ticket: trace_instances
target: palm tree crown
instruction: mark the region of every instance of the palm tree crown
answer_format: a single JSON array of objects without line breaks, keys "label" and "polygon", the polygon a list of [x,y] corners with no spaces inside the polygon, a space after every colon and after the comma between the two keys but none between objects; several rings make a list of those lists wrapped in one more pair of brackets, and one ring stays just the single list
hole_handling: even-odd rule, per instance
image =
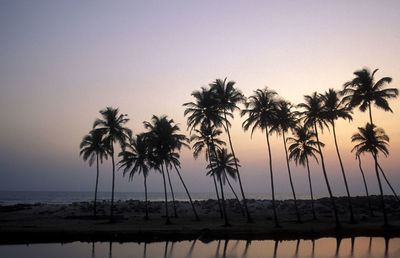
[{"label": "palm tree crown", "polygon": [[223,79],[225,80],[217,79],[214,82],[210,84],[210,88],[213,94],[215,99],[216,99],[218,108],[226,112],[232,112],[239,109],[237,104],[244,101],[244,96],[239,89],[234,88],[235,82],[231,81],[226,82],[227,78]]},{"label": "palm tree crown", "polygon": [[242,125],[246,132],[252,126],[251,135],[252,135],[257,127],[262,130],[266,130],[268,126],[272,125],[273,121],[275,121],[276,115],[276,99],[275,101],[276,92],[268,89],[267,87],[262,90],[258,89],[254,91],[254,95],[250,96],[248,100],[245,104],[245,108],[241,112],[241,116],[248,115],[248,118],[244,121]]},{"label": "palm tree crown", "polygon": [[360,131],[352,136],[351,141],[357,143],[352,150],[352,152],[355,151],[357,156],[365,152],[368,152],[374,155],[378,155],[379,152],[383,153],[386,157],[389,153],[388,148],[389,137],[385,133],[383,129],[377,127],[373,124],[367,123],[365,127],[359,127],[358,130]]},{"label": "palm tree crown", "polygon": [[281,100],[276,103],[275,115],[271,126],[270,132],[277,132],[275,133],[279,134],[282,132],[287,132],[291,129],[295,128],[298,122],[298,121],[297,117],[298,113],[292,111],[293,107],[290,103],[284,100]]},{"label": "palm tree crown", "polygon": [[314,124],[322,129],[325,126],[327,126],[326,121],[326,115],[321,95],[316,92],[314,92],[311,96],[309,95],[304,95],[305,103],[301,103],[297,106],[304,109],[305,110],[301,113],[305,116],[303,116],[305,126],[314,126]]},{"label": "palm tree crown", "polygon": [[222,131],[213,127],[203,123],[200,128],[201,129],[193,129],[196,134],[192,134],[190,138],[190,142],[194,142],[193,147],[192,145],[194,159],[197,159],[199,155],[203,150],[205,147],[205,154],[206,160],[207,162],[209,156],[210,156],[213,148],[214,149],[218,150],[222,148],[220,146],[226,145],[224,144],[226,143],[218,138],[222,133]]},{"label": "palm tree crown", "polygon": [[337,93],[334,89],[330,89],[322,95],[321,96],[323,103],[324,115],[327,120],[333,125],[334,121],[340,118],[349,120],[350,122],[352,119],[351,113],[352,115],[351,107],[347,105],[344,105],[343,99],[341,100],[340,100],[338,92]]},{"label": "palm tree crown", "polygon": [[129,179],[132,180],[135,173],[143,173],[144,177],[147,177],[149,170],[148,157],[147,152],[148,154],[148,146],[146,138],[146,134],[142,133],[137,135],[135,140],[134,138],[129,138],[129,144],[126,145],[124,150],[117,155],[123,158],[118,164],[120,165],[119,169],[124,168],[123,175],[129,172]]},{"label": "palm tree crown", "polygon": [[[315,137],[315,133],[308,127],[304,126],[299,126],[294,128],[293,132],[295,137],[289,137],[287,140],[290,144],[288,149],[290,153],[289,158],[294,160],[298,164],[305,166],[307,161],[308,157],[313,157],[318,163],[318,160],[315,153],[318,153],[317,147],[318,143]],[[324,146],[323,142],[319,142],[320,146]]]},{"label": "palm tree crown", "polygon": [[89,160],[89,165],[91,166],[95,160],[97,155],[100,160],[101,164],[103,161],[103,159],[107,159],[108,151],[108,150],[103,140],[103,136],[104,134],[103,130],[95,129],[94,129],[89,132],[89,134],[84,136],[80,145],[80,154],[82,157],[84,161]]},{"label": "palm tree crown", "polygon": [[[211,175],[215,174],[218,178],[224,182],[226,173],[235,180],[237,175],[236,176],[235,160],[232,154],[228,153],[226,148],[222,148],[224,149],[218,150],[216,152],[217,157],[214,155],[211,156],[211,161],[207,168],[210,169],[207,175]],[[238,163],[239,162],[236,158],[236,162]]]}]

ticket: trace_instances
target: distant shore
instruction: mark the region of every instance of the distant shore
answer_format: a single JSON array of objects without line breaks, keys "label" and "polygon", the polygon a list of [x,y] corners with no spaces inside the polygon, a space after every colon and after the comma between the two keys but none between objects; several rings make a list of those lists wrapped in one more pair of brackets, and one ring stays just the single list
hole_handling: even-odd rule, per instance
[{"label": "distant shore", "polygon": [[[271,200],[248,200],[249,208],[256,223],[248,224],[242,215],[238,203],[233,198],[227,201],[228,213],[232,227],[223,227],[223,222],[219,214],[217,200],[195,201],[195,206],[200,217],[201,221],[195,221],[189,202],[177,202],[178,212],[178,219],[171,215],[172,225],[165,225],[165,211],[163,202],[151,202],[149,212],[151,220],[147,221],[143,219],[145,212],[145,205],[143,201],[130,200],[117,202],[115,208],[116,222],[111,224],[108,222],[109,202],[98,202],[98,215],[97,219],[92,219],[93,203],[89,202],[80,202],[69,204],[37,204],[31,205],[21,204],[9,206],[0,206],[0,244],[15,244],[84,241],[146,241],[150,242],[167,240],[174,241],[199,239],[203,241],[209,241],[217,239],[238,239],[249,240],[276,239],[280,240],[299,239],[314,239],[324,237],[351,237],[364,236],[387,237],[400,237],[400,204],[391,196],[385,196],[386,207],[388,211],[391,227],[383,228],[378,196],[371,196],[375,217],[370,216],[366,197],[353,197],[352,201],[357,220],[357,224],[348,224],[349,218],[346,198],[340,197],[335,199],[343,226],[340,230],[336,230],[328,197],[315,200],[315,205],[318,221],[312,220],[311,205],[311,200],[299,200],[299,208],[301,212],[303,223],[296,223],[296,217],[293,200],[277,201],[279,218],[282,228],[274,228],[271,205]],[[172,202],[169,207],[173,216]]]}]

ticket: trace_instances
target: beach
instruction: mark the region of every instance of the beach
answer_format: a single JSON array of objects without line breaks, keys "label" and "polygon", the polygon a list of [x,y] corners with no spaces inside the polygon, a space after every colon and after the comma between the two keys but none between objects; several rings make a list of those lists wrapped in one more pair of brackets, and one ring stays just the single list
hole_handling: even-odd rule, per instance
[{"label": "beach", "polygon": [[118,201],[115,205],[115,223],[109,223],[109,202],[104,201],[97,204],[97,219],[93,218],[93,202],[75,202],[71,204],[20,204],[8,206],[0,206],[0,244],[13,244],[88,241],[117,241],[121,242],[134,241],[140,242],[190,240],[199,239],[206,242],[219,239],[261,240],[268,239],[290,240],[295,239],[315,239],[323,237],[352,237],[363,236],[400,237],[400,204],[391,196],[385,196],[385,203],[391,226],[387,228],[382,227],[383,223],[380,207],[379,196],[371,196],[375,217],[370,216],[366,197],[353,197],[352,202],[357,220],[357,224],[350,224],[346,197],[335,198],[343,228],[336,230],[329,198],[322,198],[314,201],[318,220],[312,220],[311,205],[311,200],[298,200],[299,210],[301,211],[302,223],[297,223],[293,200],[276,201],[281,228],[274,228],[271,200],[248,200],[249,211],[256,222],[249,224],[242,214],[237,201],[233,199],[227,200],[228,214],[232,227],[224,227],[223,218],[221,220],[217,200],[195,201],[195,206],[201,221],[195,221],[190,203],[185,201],[177,202],[178,219],[174,217],[172,201],[169,204],[169,213],[171,217],[172,225],[165,225],[165,205],[162,201],[149,202],[149,212],[150,220],[144,220],[145,210],[145,202],[136,200]]}]

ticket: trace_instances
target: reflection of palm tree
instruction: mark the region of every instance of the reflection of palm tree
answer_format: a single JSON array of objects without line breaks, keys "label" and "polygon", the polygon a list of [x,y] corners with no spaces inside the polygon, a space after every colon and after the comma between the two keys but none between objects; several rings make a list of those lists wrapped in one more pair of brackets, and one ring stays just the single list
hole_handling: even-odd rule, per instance
[{"label": "reflection of palm tree", "polygon": [[275,92],[266,88],[262,90],[258,88],[253,95],[249,97],[248,102],[245,103],[245,109],[241,111],[241,116],[248,115],[247,119],[243,122],[242,127],[246,131],[252,126],[251,136],[257,127],[266,133],[266,138],[268,151],[269,165],[270,174],[271,182],[272,202],[273,210],[274,217],[275,227],[280,227],[277,214],[275,200],[275,195],[273,177],[272,161],[270,144],[269,139],[269,129],[275,120],[276,100],[275,101],[276,92]]},{"label": "reflection of palm tree", "polygon": [[125,149],[118,155],[122,157],[121,161],[118,164],[120,165],[119,169],[124,168],[123,173],[124,177],[127,172],[129,172],[129,180],[133,180],[135,173],[143,173],[144,180],[145,198],[145,207],[146,211],[145,219],[148,220],[149,218],[148,212],[147,189],[147,178],[149,170],[148,149],[148,142],[146,139],[146,134],[142,133],[137,135],[135,139],[130,137],[129,143],[125,145]]},{"label": "reflection of palm tree", "polygon": [[341,245],[342,238],[338,237],[336,239],[336,246],[335,257],[338,257],[340,249],[340,245]]},{"label": "reflection of palm tree", "polygon": [[315,239],[312,239],[312,252],[311,257],[314,258],[315,250]]},{"label": "reflection of palm tree", "polygon": [[316,137],[317,141],[318,152],[320,155],[321,164],[325,181],[327,187],[335,217],[336,227],[339,228],[341,227],[338,215],[338,212],[335,204],[334,199],[330,185],[327,175],[324,158],[322,151],[321,146],[318,135],[317,125],[322,129],[325,124],[326,127],[326,120],[323,108],[322,98],[315,92],[310,96],[308,95],[304,96],[305,102],[298,105],[300,107],[304,109],[303,116],[304,114],[304,120],[305,126],[312,126]]},{"label": "reflection of palm tree", "polygon": [[95,256],[95,242],[92,242],[92,253],[91,257],[94,258],[95,258],[96,254]]},{"label": "reflection of palm tree", "polygon": [[389,237],[385,237],[385,249],[384,256],[385,258],[388,257],[389,245],[390,238]]},{"label": "reflection of palm tree", "polygon": [[285,155],[290,184],[294,200],[296,214],[297,218],[297,222],[300,223],[301,221],[300,213],[298,209],[296,194],[294,189],[292,177],[289,163],[289,159],[288,154],[286,142],[286,134],[290,129],[294,129],[297,123],[297,117],[296,113],[292,112],[292,105],[286,101],[282,100],[277,103],[277,107],[275,111],[276,112],[276,116],[270,131],[274,131],[278,134],[282,134],[283,143],[285,152]]},{"label": "reflection of palm tree", "polygon": [[232,154],[228,154],[226,148],[216,151],[217,156],[211,156],[210,165],[206,166],[211,170],[207,174],[215,174],[220,184],[221,193],[223,210],[224,212],[225,226],[230,226],[228,218],[224,195],[223,184],[227,178],[227,174],[235,179],[237,174],[237,171],[234,166],[239,162],[235,161]]},{"label": "reflection of palm tree", "polygon": [[190,257],[191,257],[196,243],[197,239],[194,239],[187,255],[185,256],[189,258]]},{"label": "reflection of palm tree", "polygon": [[356,159],[358,160],[359,168],[362,176],[365,189],[366,193],[366,195],[371,216],[375,216],[374,215],[372,207],[371,202],[369,195],[369,193],[366,181],[364,172],[362,168],[361,158],[360,155],[356,155]]},{"label": "reflection of palm tree", "polygon": [[[219,139],[218,136],[222,134],[222,131],[210,126],[205,123],[203,123],[199,129],[193,129],[197,133],[191,135],[190,142],[194,142],[193,147],[193,155],[196,160],[200,154],[205,148],[205,157],[206,161],[211,161],[211,149],[221,149],[221,146],[225,145],[225,142]],[[212,176],[213,178],[217,199],[220,212],[221,218],[223,217],[223,213],[221,204],[218,191],[216,179],[214,173]]]},{"label": "reflection of palm tree", "polygon": [[337,141],[335,125],[335,120],[342,118],[351,121],[352,119],[351,113],[351,109],[343,104],[343,103],[339,98],[338,93],[333,89],[329,89],[324,95],[320,95],[323,101],[324,110],[327,121],[331,124],[333,133],[336,150],[341,169],[342,174],[346,189],[349,208],[350,214],[350,223],[354,223],[356,222],[354,217],[353,208],[351,201],[351,198],[347,181],[346,175],[343,164],[340,154]]},{"label": "reflection of palm tree", "polygon": [[386,157],[389,153],[388,148],[389,137],[385,134],[384,130],[380,128],[376,128],[374,124],[367,123],[365,127],[359,127],[359,133],[354,134],[351,139],[356,144],[352,150],[352,151],[356,151],[356,155],[359,155],[365,152],[369,152],[373,156],[375,163],[375,169],[380,191],[382,209],[384,217],[384,226],[389,226],[384,202],[383,191],[379,174],[378,167],[378,156],[379,152],[383,153]]},{"label": "reflection of palm tree", "polygon": [[230,240],[226,239],[224,245],[223,254],[223,258],[226,258],[227,249],[229,241]]},{"label": "reflection of palm tree", "polygon": [[165,243],[164,254],[164,258],[167,258],[167,254],[168,246],[169,242],[167,240]]},{"label": "reflection of palm tree", "polygon": [[109,258],[112,258],[112,243],[110,240],[109,245]]},{"label": "reflection of palm tree", "polygon": [[354,253],[355,238],[354,236],[352,237],[351,238],[351,248],[350,257],[353,257]]},{"label": "reflection of palm tree", "polygon": [[297,258],[298,256],[298,252],[300,243],[300,239],[298,239],[296,243],[295,255],[293,256]]},{"label": "reflection of palm tree", "polygon": [[104,134],[102,130],[91,130],[88,135],[84,136],[84,137],[80,145],[80,155],[82,155],[84,161],[89,160],[89,166],[91,166],[96,158],[96,181],[95,185],[94,204],[94,212],[93,214],[95,218],[96,216],[97,191],[98,189],[99,167],[99,159],[102,164],[103,158],[107,159],[107,148],[103,140],[103,134]]},{"label": "reflection of palm tree", "polygon": [[[303,166],[307,165],[308,178],[311,198],[311,202],[313,218],[315,220],[317,219],[314,207],[314,202],[310,171],[309,162],[308,157],[312,157],[318,162],[317,158],[314,154],[319,152],[316,148],[318,144],[315,138],[315,134],[308,128],[304,126],[297,126],[293,131],[295,137],[290,137],[286,140],[290,143],[289,150],[290,154],[288,159],[294,159],[296,165],[300,164]],[[322,146],[325,145],[321,142],[318,143]]]},{"label": "reflection of palm tree", "polygon": [[123,126],[129,121],[126,114],[118,114],[119,112],[118,108],[107,107],[106,109],[100,111],[101,116],[102,114],[102,119],[96,119],[92,127],[103,131],[105,135],[104,141],[108,144],[112,161],[112,192],[110,212],[110,222],[114,221],[113,220],[114,197],[115,177],[115,172],[114,149],[114,143],[117,142],[123,147],[124,147],[126,139],[132,134],[131,130]]},{"label": "reflection of palm tree", "polygon": [[146,258],[147,254],[147,244],[148,243],[144,242],[143,254],[143,258]]},{"label": "reflection of palm tree", "polygon": [[[218,79],[210,85],[215,97],[217,101],[218,108],[223,111],[224,116],[225,120],[225,130],[228,136],[229,144],[231,149],[231,153],[236,161],[236,157],[232,143],[229,127],[230,127],[227,116],[233,117],[232,112],[239,109],[236,104],[244,101],[244,96],[239,90],[234,88],[235,81],[230,81],[226,83],[226,77],[225,80]],[[242,184],[239,169],[239,167],[236,163],[235,165],[240,188],[247,217],[249,222],[253,221],[250,215]]]},{"label": "reflection of palm tree", "polygon": [[251,240],[247,240],[246,243],[244,251],[242,256],[243,258],[247,257],[247,253],[250,245],[251,245]]},{"label": "reflection of palm tree", "polygon": [[275,258],[277,257],[277,254],[279,242],[278,240],[275,240],[275,242],[273,256]]},{"label": "reflection of palm tree", "polygon": [[369,109],[370,124],[373,124],[372,117],[371,105],[372,103],[377,107],[387,111],[393,112],[388,103],[386,99],[395,98],[398,96],[398,89],[395,88],[383,89],[384,85],[390,83],[393,79],[389,77],[384,77],[380,79],[375,83],[374,76],[378,69],[375,69],[371,74],[368,69],[364,68],[364,69],[354,72],[355,77],[353,80],[349,81],[344,84],[344,89],[342,92],[343,95],[346,95],[343,100],[349,103],[350,107],[355,107],[359,106],[360,111],[365,112],[368,107],[368,111]]}]

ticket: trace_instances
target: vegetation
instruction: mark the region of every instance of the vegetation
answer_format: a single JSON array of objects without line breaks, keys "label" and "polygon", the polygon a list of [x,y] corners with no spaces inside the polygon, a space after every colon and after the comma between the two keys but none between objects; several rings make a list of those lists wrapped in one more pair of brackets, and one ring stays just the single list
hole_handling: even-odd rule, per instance
[{"label": "vegetation", "polygon": [[[275,227],[280,227],[277,210],[272,154],[270,135],[274,132],[282,138],[290,187],[292,192],[297,221],[302,222],[301,210],[298,206],[294,182],[290,165],[290,160],[307,168],[307,174],[310,193],[313,219],[317,219],[314,203],[310,164],[310,157],[320,164],[330,199],[337,229],[341,227],[338,211],[329,180],[322,149],[325,145],[319,140],[324,128],[332,129],[335,147],[347,195],[350,222],[354,223],[356,218],[351,201],[351,197],[345,169],[339,147],[336,131],[336,121],[341,118],[352,122],[353,108],[359,107],[362,112],[369,110],[369,122],[351,137],[351,141],[356,144],[352,150],[356,156],[368,199],[371,217],[373,213],[366,181],[361,161],[361,153],[371,153],[375,163],[375,171],[380,191],[381,203],[385,226],[389,225],[380,177],[381,173],[393,192],[394,196],[398,197],[383,171],[378,161],[379,154],[389,155],[388,145],[389,139],[383,129],[377,128],[372,119],[372,104],[386,111],[393,112],[387,100],[398,97],[398,88],[383,88],[393,80],[389,77],[380,78],[376,83],[374,77],[378,69],[371,73],[367,68],[354,72],[355,78],[345,83],[341,92],[331,89],[322,94],[316,92],[304,96],[304,102],[295,106],[278,96],[276,92],[268,88],[256,89],[247,100],[240,90],[235,87],[235,82],[224,79],[217,79],[208,85],[192,92],[193,101],[182,104],[185,108],[184,115],[187,119],[187,128],[190,138],[180,132],[179,126],[165,115],[161,116],[153,115],[150,121],[143,122],[145,132],[132,136],[132,131],[125,126],[129,120],[126,114],[120,114],[118,108],[108,107],[100,111],[101,118],[95,120],[93,128],[83,139],[80,145],[80,154],[84,161],[89,161],[90,167],[96,159],[96,181],[94,199],[94,218],[96,214],[96,208],[99,171],[99,164],[110,155],[112,164],[112,188],[110,212],[110,221],[113,221],[113,212],[115,181],[115,165],[114,154],[117,148],[122,149],[117,156],[122,159],[117,163],[125,176],[128,172],[130,181],[138,174],[143,174],[144,182],[146,210],[145,219],[149,219],[147,191],[147,176],[152,169],[162,174],[164,190],[166,224],[171,224],[168,205],[167,178],[172,198],[174,216],[178,216],[170,171],[175,170],[187,194],[196,221],[200,220],[188,188],[181,173],[180,152],[183,146],[189,148],[192,143],[193,158],[197,159],[203,151],[205,155],[207,175],[212,176],[221,216],[224,220],[224,226],[230,226],[224,186],[227,182],[237,199],[240,207],[244,207],[243,213],[247,218],[247,222],[253,222],[243,186],[239,162],[233,146],[230,120],[234,119],[234,112],[239,111],[244,120],[242,127],[245,132],[251,129],[251,137],[258,128],[265,134],[267,147],[268,169],[271,184],[272,206]],[[243,203],[241,203],[229,181],[228,176],[238,182]],[[230,150],[224,147],[228,145],[221,138],[225,131]],[[243,102],[243,108],[238,107]]]}]

